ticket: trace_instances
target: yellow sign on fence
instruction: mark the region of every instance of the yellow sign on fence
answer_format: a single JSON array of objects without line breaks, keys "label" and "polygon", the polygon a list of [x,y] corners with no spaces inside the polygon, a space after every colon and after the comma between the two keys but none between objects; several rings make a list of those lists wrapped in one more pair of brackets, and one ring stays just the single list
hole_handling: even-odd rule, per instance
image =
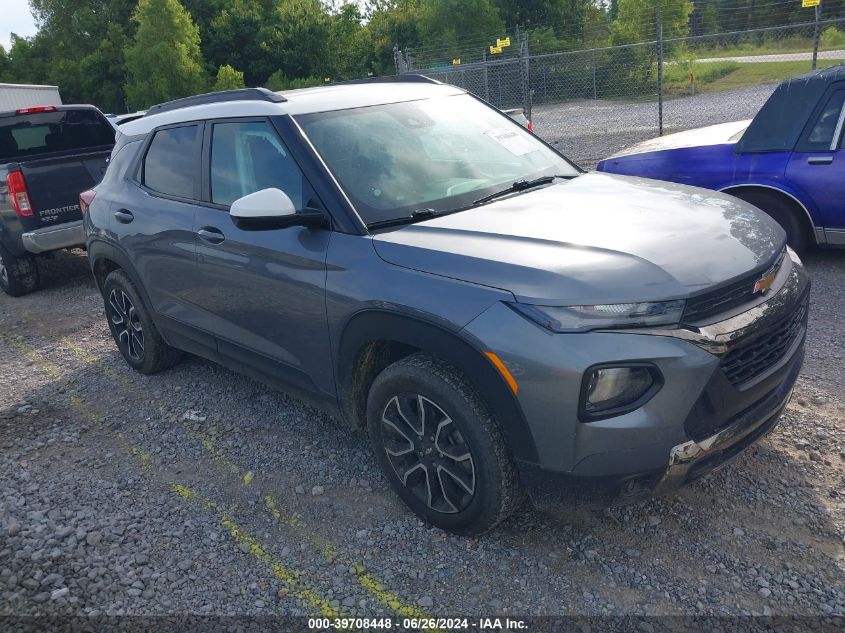
[{"label": "yellow sign on fence", "polygon": [[491,46],[489,47],[491,55],[492,54],[498,54],[502,53],[502,47],[500,46]]},{"label": "yellow sign on fence", "polygon": [[511,45],[510,38],[509,36],[503,39],[497,39],[497,42],[496,47],[500,48],[509,46]]},{"label": "yellow sign on fence", "polygon": [[802,8],[812,8],[820,5],[821,0],[802,0]]},{"label": "yellow sign on fence", "polygon": [[459,58],[455,58],[453,59],[452,60],[452,65],[460,65],[461,63],[461,59]]}]

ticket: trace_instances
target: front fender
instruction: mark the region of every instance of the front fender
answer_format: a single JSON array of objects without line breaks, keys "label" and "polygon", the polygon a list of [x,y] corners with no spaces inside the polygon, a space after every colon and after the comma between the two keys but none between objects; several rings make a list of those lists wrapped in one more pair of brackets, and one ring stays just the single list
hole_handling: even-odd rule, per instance
[{"label": "front fender", "polygon": [[821,216],[818,208],[809,194],[801,188],[787,181],[764,178],[748,178],[744,179],[734,179],[722,182],[717,188],[722,193],[732,194],[732,190],[743,188],[757,188],[777,192],[790,198],[802,208],[813,227],[822,226]]},{"label": "front fender", "polygon": [[368,309],[356,313],[348,322],[343,331],[337,354],[337,382],[340,407],[348,420],[353,421],[360,415],[354,409],[355,397],[353,379],[360,350],[370,342],[387,341],[409,346],[441,358],[462,372],[485,400],[506,434],[511,451],[516,459],[536,463],[537,453],[533,438],[520,406],[500,374],[483,354],[480,343],[463,332],[456,332],[420,318],[378,309]]}]

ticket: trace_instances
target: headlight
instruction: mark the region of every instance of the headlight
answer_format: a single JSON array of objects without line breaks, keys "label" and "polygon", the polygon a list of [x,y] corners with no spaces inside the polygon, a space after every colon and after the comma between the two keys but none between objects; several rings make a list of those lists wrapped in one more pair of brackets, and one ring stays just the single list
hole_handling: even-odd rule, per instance
[{"label": "headlight", "polygon": [[585,422],[623,414],[641,407],[659,390],[663,383],[662,376],[657,368],[652,365],[626,365],[624,366],[600,366],[589,369],[584,375],[581,392],[580,418]]},{"label": "headlight", "polygon": [[565,306],[556,307],[517,303],[508,303],[510,307],[536,323],[554,332],[574,332],[601,329],[676,325],[680,322],[685,303],[682,299],[673,301]]}]

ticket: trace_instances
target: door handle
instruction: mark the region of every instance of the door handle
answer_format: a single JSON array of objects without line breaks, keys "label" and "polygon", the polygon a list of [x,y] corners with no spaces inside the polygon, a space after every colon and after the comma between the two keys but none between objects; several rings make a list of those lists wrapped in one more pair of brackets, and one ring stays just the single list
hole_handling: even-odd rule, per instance
[{"label": "door handle", "polygon": [[120,209],[114,213],[114,216],[120,223],[127,224],[131,223],[134,219],[134,215],[129,211],[125,209]]},{"label": "door handle", "polygon": [[833,156],[812,156],[807,158],[807,163],[811,165],[828,165],[833,163]]},{"label": "door handle", "polygon": [[212,244],[221,244],[225,239],[225,237],[221,231],[213,227],[204,227],[197,231],[197,235],[203,240]]}]

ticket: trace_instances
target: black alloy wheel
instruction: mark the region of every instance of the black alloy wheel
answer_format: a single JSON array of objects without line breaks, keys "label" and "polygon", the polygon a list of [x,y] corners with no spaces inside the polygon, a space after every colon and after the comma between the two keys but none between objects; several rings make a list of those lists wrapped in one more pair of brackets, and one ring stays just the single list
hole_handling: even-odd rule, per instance
[{"label": "black alloy wheel", "polygon": [[382,433],[387,459],[399,479],[412,494],[434,511],[445,513],[456,513],[466,509],[472,501],[476,485],[476,471],[471,451],[454,421],[438,404],[422,395],[405,393],[395,396],[389,400],[381,415]]},{"label": "black alloy wheel", "polygon": [[144,354],[144,331],[138,313],[131,299],[123,290],[116,288],[110,292],[108,303],[109,318],[113,326],[114,335],[122,351],[132,359],[139,362],[143,360]]}]

